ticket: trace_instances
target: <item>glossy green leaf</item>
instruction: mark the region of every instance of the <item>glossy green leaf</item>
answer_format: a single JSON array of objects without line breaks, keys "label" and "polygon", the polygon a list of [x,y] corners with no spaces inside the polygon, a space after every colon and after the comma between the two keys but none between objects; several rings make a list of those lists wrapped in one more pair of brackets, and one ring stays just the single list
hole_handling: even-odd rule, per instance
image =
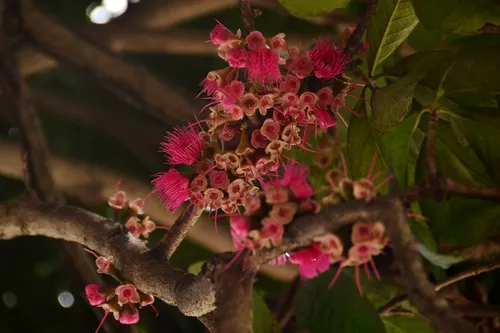
[{"label": "glossy green leaf", "polygon": [[287,11],[296,16],[306,18],[313,17],[317,15],[330,12],[335,9],[342,8],[346,7],[350,0],[316,0],[312,1],[308,0],[279,0],[279,2]]},{"label": "glossy green leaf", "polygon": [[425,75],[421,72],[414,71],[393,83],[381,89],[376,90],[371,100],[371,102],[373,113],[371,125],[378,133],[383,133],[390,129],[393,126],[403,120],[410,110],[411,108],[413,97],[415,87],[420,79]]},{"label": "glossy green leaf", "polygon": [[411,115],[398,124],[389,129],[386,133],[382,134],[379,141],[380,143],[380,148],[385,160],[390,166],[401,188],[406,188],[408,184],[408,170],[409,156],[411,149],[411,145],[413,141],[413,134],[417,128],[420,117],[417,113]]},{"label": "glossy green leaf", "polygon": [[297,293],[294,303],[294,312],[298,322],[302,328],[307,329],[311,333],[325,333],[329,332],[342,333],[360,333],[364,332],[377,333],[386,333],[383,324],[375,309],[367,299],[361,297],[353,279],[342,273],[330,290],[328,287],[332,278],[331,274],[327,272],[311,280],[303,281]]},{"label": "glossy green leaf", "polygon": [[394,316],[384,317],[383,316],[382,320],[386,329],[386,333],[435,333],[436,331],[422,318],[416,317]]},{"label": "glossy green leaf", "polygon": [[267,305],[264,299],[264,293],[259,291],[255,291],[253,295],[253,332],[272,333],[280,333],[281,331],[279,325],[274,316]]},{"label": "glossy green leaf", "polygon": [[[365,109],[365,104],[363,101],[359,101],[356,111],[360,113],[360,117],[353,116],[350,121],[349,124],[347,136],[347,159],[349,166],[350,174],[353,179],[357,179],[366,177],[370,168],[371,162],[375,154],[379,154],[380,150],[378,146],[371,128],[366,118]],[[384,178],[387,173],[387,169],[382,157],[378,156],[376,164],[372,175],[383,171]],[[382,193],[385,192],[383,188]]]},{"label": "glossy green leaf", "polygon": [[500,77],[498,74],[500,71],[500,46],[495,47],[475,48],[462,53],[454,62],[447,76],[443,86],[447,94],[463,92],[486,91],[498,93],[500,90]]},{"label": "glossy green leaf", "polygon": [[413,5],[417,16],[422,24],[427,28],[433,30],[440,30],[446,33],[457,35],[467,35],[477,33],[485,24],[490,23],[500,25],[500,7],[495,0],[442,0],[438,1],[430,0],[413,0]]},{"label": "glossy green leaf", "polygon": [[405,40],[415,28],[418,24],[418,20],[414,12],[411,0],[388,0],[386,1],[381,1],[376,12],[375,16],[370,23],[367,29],[367,41],[370,47],[367,59],[370,73],[372,76],[377,69]]}]

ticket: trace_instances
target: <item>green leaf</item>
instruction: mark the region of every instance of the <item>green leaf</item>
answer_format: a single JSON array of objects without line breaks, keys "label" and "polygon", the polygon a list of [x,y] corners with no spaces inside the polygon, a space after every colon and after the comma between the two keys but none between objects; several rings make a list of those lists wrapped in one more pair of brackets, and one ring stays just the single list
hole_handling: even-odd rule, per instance
[{"label": "green leaf", "polygon": [[[428,223],[436,239],[458,246],[470,246],[487,238],[495,229],[500,219],[500,208],[497,204],[482,200],[457,197],[452,197],[447,200],[438,201],[430,200],[421,200],[420,205],[423,215],[431,219]],[[463,147],[458,144],[450,125],[439,121],[437,135],[436,150],[438,169],[443,175],[463,183],[473,185],[494,186],[494,182],[481,160],[471,147]],[[423,179],[426,171],[426,157],[425,150],[422,150],[417,164],[416,179]]]},{"label": "green leaf", "polygon": [[436,332],[424,319],[417,317],[392,316],[390,317],[383,317],[382,320],[384,324],[386,329],[386,333],[434,333]]},{"label": "green leaf", "polygon": [[[359,100],[356,110],[360,115],[360,117],[353,116],[350,121],[349,124],[347,136],[347,145],[346,149],[347,153],[347,160],[349,165],[350,175],[352,179],[357,179],[366,177],[370,168],[371,162],[376,152],[379,153],[379,149],[371,128],[367,121],[365,111],[365,102]],[[379,172],[383,172],[384,176],[387,172],[387,169],[382,157],[379,156],[372,174],[373,175]]]},{"label": "green leaf", "polygon": [[453,64],[444,83],[444,88],[447,94],[463,92],[486,91],[500,93],[500,77],[498,74],[500,71],[500,46],[496,47],[478,48],[474,48],[464,51],[456,60]]},{"label": "green leaf", "polygon": [[411,115],[382,135],[379,140],[380,144],[380,148],[385,160],[390,166],[401,188],[406,188],[408,185],[408,167],[410,148],[411,144],[413,141],[413,134],[417,128],[420,117],[417,113]]},{"label": "green leaf", "polygon": [[279,325],[274,316],[268,307],[264,299],[264,293],[256,290],[253,295],[253,332],[272,333],[280,333],[281,331]]},{"label": "green leaf", "polygon": [[196,275],[198,275],[200,272],[202,268],[205,263],[205,261],[199,261],[190,265],[187,270],[189,274],[190,273]]},{"label": "green leaf", "polygon": [[446,33],[456,35],[468,35],[477,33],[486,23],[490,23],[500,25],[500,7],[495,0],[442,0],[438,1],[430,0],[413,0],[413,4],[416,14],[423,26],[431,30],[441,30]]},{"label": "green leaf", "polygon": [[371,124],[376,131],[383,134],[385,132],[394,125],[400,122],[406,115],[410,111],[415,87],[420,79],[425,75],[419,71],[414,71],[395,82],[381,89],[376,90],[371,100],[372,109],[373,111],[372,122]]},{"label": "green leaf", "polygon": [[305,329],[312,333],[327,333],[331,332],[340,333],[354,333],[358,332],[385,333],[383,324],[375,309],[367,299],[361,297],[354,281],[349,277],[342,273],[336,282],[329,291],[328,287],[332,278],[331,274],[325,273],[311,280],[307,280],[302,283],[297,293],[294,303],[294,310],[298,323]]},{"label": "green leaf", "polygon": [[376,70],[405,40],[415,28],[418,24],[418,20],[414,12],[412,4],[410,0],[387,0],[380,3],[374,18],[372,20],[367,29],[367,41],[370,47],[367,60],[371,75],[374,75]]},{"label": "green leaf", "polygon": [[289,12],[294,15],[299,17],[308,18],[316,16],[323,13],[327,13],[332,11],[335,9],[342,8],[346,7],[350,0],[316,0],[312,1],[308,0],[279,0],[279,3]]}]

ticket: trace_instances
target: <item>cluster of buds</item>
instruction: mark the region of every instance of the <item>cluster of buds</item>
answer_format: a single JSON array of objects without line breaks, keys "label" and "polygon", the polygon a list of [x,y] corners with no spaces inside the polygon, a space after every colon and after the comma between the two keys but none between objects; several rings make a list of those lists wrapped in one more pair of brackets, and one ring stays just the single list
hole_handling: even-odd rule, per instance
[{"label": "cluster of buds", "polygon": [[[226,214],[233,214],[243,208],[246,198],[253,196],[258,189],[254,183],[273,176],[287,157],[283,152],[297,146],[310,151],[308,141],[313,129],[320,127],[325,131],[330,127],[335,126],[346,96],[359,85],[342,73],[352,58],[344,53],[344,48],[329,37],[320,38],[310,51],[288,47],[283,33],[267,39],[258,31],[252,31],[244,39],[240,31],[234,34],[219,22],[210,34],[211,42],[217,46],[218,55],[229,63],[226,68],[209,72],[202,82],[202,92],[211,102],[206,106],[210,111],[208,118],[186,127],[177,128],[166,136],[161,148],[171,168],[166,172],[158,173],[153,181],[155,193],[171,211],[175,211],[186,201],[200,209],[208,207],[212,210],[222,209]],[[346,36],[342,37],[339,44],[345,43]]]},{"label": "cluster of buds", "polygon": [[115,217],[115,220],[122,220],[130,235],[146,243],[150,233],[157,229],[163,229],[166,227],[158,226],[151,220],[149,216],[144,214],[144,205],[145,201],[149,195],[144,198],[137,198],[134,200],[128,200],[125,192],[119,189],[120,181],[119,181],[116,186],[115,192],[113,196],[109,197],[108,202],[109,206],[113,208]]},{"label": "cluster of buds", "polygon": [[108,314],[113,313],[115,319],[124,324],[134,324],[138,322],[140,318],[138,309],[148,305],[152,306],[155,311],[153,304],[154,300],[153,296],[140,292],[133,284],[125,284],[111,287],[101,286],[97,284],[88,284],[85,288],[85,293],[90,305],[102,308],[106,312],[96,332],[98,331]]}]

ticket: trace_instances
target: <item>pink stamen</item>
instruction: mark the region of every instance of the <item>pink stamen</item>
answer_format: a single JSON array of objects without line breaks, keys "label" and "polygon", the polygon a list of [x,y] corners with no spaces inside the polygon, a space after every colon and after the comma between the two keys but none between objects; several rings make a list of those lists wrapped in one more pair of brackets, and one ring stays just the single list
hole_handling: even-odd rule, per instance
[{"label": "pink stamen", "polygon": [[385,184],[386,183],[393,178],[393,175],[391,175],[389,176],[385,179],[378,185],[374,188],[373,193],[377,193]]},{"label": "pink stamen", "polygon": [[224,271],[226,271],[240,256],[246,249],[247,248],[241,248],[231,260],[224,268]]},{"label": "pink stamen", "polygon": [[380,177],[383,173],[384,172],[377,172],[379,173],[375,174],[371,180],[374,181]]},{"label": "pink stamen", "polygon": [[367,178],[370,180],[375,167],[378,155],[378,151],[376,151],[372,159],[369,170],[368,171]]},{"label": "pink stamen", "polygon": [[358,288],[358,290],[361,296],[364,296],[362,288],[360,281],[360,275],[359,266],[358,264],[355,268],[355,276],[356,284]]},{"label": "pink stamen", "polygon": [[335,283],[339,277],[341,272],[343,268],[341,264],[338,268],[336,273],[334,277],[328,287],[328,289],[332,289],[331,288]]},{"label": "pink stamen", "polygon": [[99,333],[98,332],[102,326],[105,320],[110,312],[108,311],[106,311],[100,323],[95,332],[95,333]]},{"label": "pink stamen", "polygon": [[345,157],[342,151],[340,151],[340,156],[344,172],[344,176],[347,180],[349,178],[348,175],[347,165]]},{"label": "pink stamen", "polygon": [[370,257],[370,262],[376,277],[379,281],[381,280],[380,275],[376,266],[372,257]]},{"label": "pink stamen", "polygon": [[99,257],[95,252],[89,249],[85,248],[83,248],[83,250],[93,255],[97,258]]},{"label": "pink stamen", "polygon": [[364,269],[369,280],[370,278],[371,280],[371,274],[369,269],[368,264],[367,262],[364,262],[363,267],[364,265]]},{"label": "pink stamen", "polygon": [[160,225],[161,226],[155,226],[155,229],[158,229],[169,230],[169,227]]},{"label": "pink stamen", "polygon": [[158,311],[154,306],[153,304],[150,304],[151,307],[154,311],[156,315],[157,318],[159,316],[159,312]]},{"label": "pink stamen", "polygon": [[220,102],[216,101],[214,101],[209,103],[203,107],[198,115],[201,115],[206,108],[208,108],[208,107],[216,104]]},{"label": "pink stamen", "polygon": [[344,104],[342,106],[347,109],[352,113],[358,117],[359,118],[360,116],[361,115],[349,107]]},{"label": "pink stamen", "polygon": [[339,115],[339,117],[346,127],[348,128],[348,125],[346,121],[342,116],[340,113],[341,112],[336,111],[335,113],[338,117]]}]

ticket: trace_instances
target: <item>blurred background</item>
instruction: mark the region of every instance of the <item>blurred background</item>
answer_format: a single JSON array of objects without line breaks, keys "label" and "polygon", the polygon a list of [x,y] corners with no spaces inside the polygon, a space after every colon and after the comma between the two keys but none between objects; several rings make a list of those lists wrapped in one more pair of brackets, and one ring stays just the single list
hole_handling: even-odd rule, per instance
[{"label": "blurred background", "polygon": [[[152,75],[162,81],[168,92],[167,97],[175,106],[162,113],[147,109],[118,86],[68,61],[60,61],[24,42],[19,43],[17,51],[22,74],[28,83],[50,146],[52,171],[58,188],[63,192],[67,203],[81,206],[106,216],[113,214],[106,203],[119,179],[123,179],[122,187],[131,198],[142,197],[150,192],[152,175],[165,169],[163,157],[157,150],[166,130],[193,120],[203,106],[203,101],[195,98],[199,91],[199,84],[210,70],[224,68],[224,61],[217,57],[214,46],[206,42],[217,19],[233,31],[241,27],[240,14],[235,0],[106,0],[94,2],[86,0],[47,0],[37,4],[43,12],[69,28],[88,43],[137,67],[137,84],[141,86],[144,75]],[[0,333],[37,332],[64,332],[87,333],[94,332],[104,311],[88,306],[83,292],[85,284],[99,281],[104,277],[96,275],[90,255],[75,247],[55,240],[40,238],[20,238],[10,241],[0,241]],[[254,0],[251,4],[262,11],[256,22],[256,28],[269,37],[281,32],[286,33],[289,45],[306,45],[321,34],[333,34],[355,26],[366,6],[366,1],[351,1],[346,8],[313,19],[300,19],[289,14],[274,0]],[[185,270],[206,259],[214,252],[233,250],[227,229],[219,228],[219,234],[215,234],[212,219],[202,218],[172,258],[174,264]],[[16,132],[6,120],[0,117],[0,200],[5,201],[25,195],[20,147]],[[203,326],[194,318],[185,317],[174,308],[157,301],[158,319],[150,308],[141,311],[142,321],[136,326],[119,325],[109,319],[101,332],[163,332],[167,333],[204,332]],[[295,266],[264,267],[255,288],[270,294],[279,294],[296,275]],[[419,27],[389,63],[418,49],[432,37]],[[154,198],[149,198],[145,208],[157,224],[171,225],[175,218]],[[67,51],[84,56],[87,43],[81,47]],[[157,231],[153,236],[152,243],[163,236],[163,231]]]}]

